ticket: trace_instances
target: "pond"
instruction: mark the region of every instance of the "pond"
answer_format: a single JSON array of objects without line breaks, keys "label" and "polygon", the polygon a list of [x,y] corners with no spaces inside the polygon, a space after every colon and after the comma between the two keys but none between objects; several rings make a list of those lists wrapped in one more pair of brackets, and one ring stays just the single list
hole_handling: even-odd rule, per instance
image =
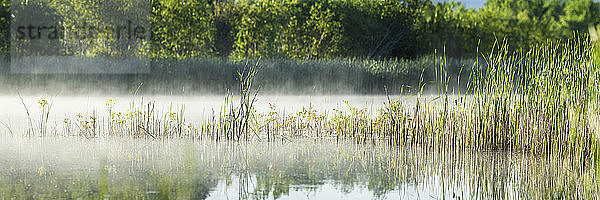
[{"label": "pond", "polygon": [[[88,113],[95,112],[99,115],[107,115],[107,100],[114,100],[115,104],[112,110],[119,111],[124,111],[130,108],[132,103],[138,104],[153,103],[159,111],[167,111],[172,107],[181,106],[185,106],[185,114],[187,119],[192,120],[198,120],[210,114],[211,112],[220,110],[225,97],[222,95],[200,96],[186,96],[182,95],[160,96],[139,96],[135,95],[117,96],[62,96],[58,95],[18,96],[15,95],[11,96],[0,96],[0,108],[3,112],[0,115],[0,121],[7,123],[10,121],[16,123],[28,117],[23,105],[28,107],[31,115],[35,116],[39,115],[39,110],[38,100],[45,99],[53,106],[50,112],[51,118],[60,121],[66,117],[79,113]],[[369,96],[355,95],[338,95],[317,95],[313,96],[307,95],[290,95],[286,96],[278,95],[259,95],[256,100],[255,109],[259,112],[263,112],[268,110],[270,105],[274,105],[283,111],[291,112],[295,112],[305,107],[311,106],[315,109],[322,112],[330,112],[334,109],[347,109],[348,105],[374,110],[378,109],[388,100],[386,96],[376,95]],[[415,98],[403,97],[409,101],[413,102]],[[401,96],[389,96],[393,99],[397,99]]]},{"label": "pond", "polygon": [[528,197],[532,191],[544,189],[544,181],[552,181],[551,174],[560,175],[562,166],[558,163],[529,159],[525,155],[495,152],[438,151],[415,148],[401,149],[375,144],[358,144],[348,141],[302,139],[291,142],[252,142],[244,143],[193,141],[182,139],[154,140],[114,138],[107,139],[49,138],[3,138],[0,144],[0,194],[5,199],[41,199],[46,198],[87,199],[99,198],[112,199],[162,199],[166,197],[181,199],[334,199],[434,199],[509,198]]},{"label": "pond", "polygon": [[[156,139],[107,136],[89,138],[52,136],[42,137],[24,137],[14,133],[25,129],[27,115],[22,103],[31,110],[33,116],[38,116],[36,102],[41,97],[24,97],[24,103],[14,97],[0,97],[3,112],[0,118],[4,125],[0,131],[4,136],[0,137],[0,198],[5,199],[215,199],[498,199],[580,198],[593,196],[596,188],[595,172],[589,165],[570,158],[533,155],[521,152],[468,150],[448,147],[393,146],[382,140],[357,140],[334,138],[283,138],[267,141],[262,138],[246,141],[218,141],[183,138]],[[267,96],[259,99],[257,106],[258,111],[268,111],[269,104],[278,104],[283,109],[293,112],[309,104],[322,112],[354,106],[361,107],[374,112],[388,100],[386,96]],[[54,97],[52,101],[51,124],[59,126],[61,118],[80,112],[97,112],[101,119],[106,112],[106,100],[112,98],[117,100],[115,109],[126,110],[130,101],[141,100],[142,97]],[[184,106],[189,121],[202,119],[209,110],[219,109],[223,97],[180,97],[152,96],[143,101],[153,101],[163,110],[168,110],[171,105]],[[391,97],[405,99],[408,105],[415,102],[408,97]]]}]

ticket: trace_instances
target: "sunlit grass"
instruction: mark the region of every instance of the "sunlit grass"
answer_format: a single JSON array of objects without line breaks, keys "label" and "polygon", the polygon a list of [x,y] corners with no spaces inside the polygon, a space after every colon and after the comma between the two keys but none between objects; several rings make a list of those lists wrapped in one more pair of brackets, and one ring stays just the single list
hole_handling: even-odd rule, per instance
[{"label": "sunlit grass", "polygon": [[[402,87],[401,92],[407,96],[390,100],[375,112],[346,104],[345,111],[334,109],[330,112],[320,113],[309,104],[295,112],[282,113],[275,105],[270,105],[270,111],[258,114],[253,105],[258,92],[254,78],[258,65],[246,65],[255,68],[241,68],[239,75],[240,86],[225,98],[222,109],[198,122],[186,121],[184,105],[172,106],[165,112],[157,111],[153,102],[130,102],[129,108],[124,111],[112,110],[117,99],[107,99],[105,111],[96,111],[64,120],[63,131],[55,134],[89,137],[118,136],[157,138],[187,137],[197,139],[224,140],[278,139],[289,140],[295,137],[323,137],[350,138],[363,143],[370,141],[383,140],[394,146],[416,145],[425,147],[516,151],[534,154],[555,154],[582,157],[593,157],[598,139],[598,112],[599,78],[597,50],[587,41],[571,41],[542,44],[527,52],[509,52],[507,44],[499,42],[492,53],[480,56],[473,64],[467,84],[466,92],[454,88],[450,85],[460,85],[460,78],[452,78],[447,71],[447,59],[442,55],[438,57],[437,82],[431,83],[422,80],[420,85]],[[52,105],[42,98],[39,102],[42,115],[39,120],[39,128],[33,127],[39,135],[46,135],[48,116]],[[423,96],[423,87],[428,84],[438,87],[437,96]],[[416,104],[408,105],[404,102],[408,98],[415,99]]]},{"label": "sunlit grass", "polygon": [[[600,83],[600,49],[597,44],[582,40],[571,40],[562,42],[541,44],[526,52],[510,52],[506,43],[498,42],[492,53],[480,55],[473,63],[467,80],[450,76],[455,73],[448,73],[448,61],[443,54],[434,58],[438,66],[435,70],[436,82],[425,81],[421,76],[420,84],[401,87],[399,92],[405,95],[395,99],[388,97],[386,105],[374,110],[358,107],[345,102],[344,109],[333,109],[319,112],[311,103],[293,112],[285,112],[272,103],[266,112],[258,112],[254,107],[254,101],[260,90],[255,87],[255,75],[260,68],[258,64],[241,67],[238,76],[239,86],[228,91],[221,109],[198,121],[188,121],[185,116],[187,111],[184,105],[171,105],[167,111],[159,111],[153,102],[145,102],[141,99],[130,102],[126,110],[115,110],[115,105],[123,103],[114,98],[106,100],[106,109],[79,114],[64,120],[60,127],[50,127],[48,121],[52,100],[42,99],[38,100],[39,117],[30,115],[29,107],[25,106],[28,118],[28,126],[22,135],[29,137],[55,135],[91,138],[114,137],[159,139],[180,138],[208,141],[273,141],[293,142],[303,138],[317,138],[325,140],[344,141],[349,140],[354,143],[396,147],[398,149],[417,148],[442,152],[489,151],[530,155],[532,159],[549,159],[551,164],[543,162],[542,166],[522,169],[526,173],[551,175],[557,170],[562,170],[558,179],[546,180],[533,176],[523,182],[538,191],[521,191],[526,197],[545,198],[561,198],[596,197],[599,191],[597,178],[600,173],[600,149],[598,145],[600,134]],[[500,184],[481,177],[486,184],[482,190],[489,194],[512,195],[499,193],[506,186]],[[437,95],[424,95],[423,89],[428,85],[437,88]],[[562,169],[549,169],[560,164],[551,162],[566,162]],[[461,81],[466,83],[466,90],[452,85],[461,85]],[[164,179],[161,183],[168,185],[172,184],[169,179]],[[408,103],[410,98],[416,103]],[[392,171],[400,168],[390,167]]]}]

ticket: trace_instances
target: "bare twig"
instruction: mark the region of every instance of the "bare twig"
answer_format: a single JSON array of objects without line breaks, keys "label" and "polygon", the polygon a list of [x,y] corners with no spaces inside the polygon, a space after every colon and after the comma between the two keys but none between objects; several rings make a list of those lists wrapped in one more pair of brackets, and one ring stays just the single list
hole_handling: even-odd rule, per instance
[{"label": "bare twig", "polygon": [[27,132],[26,134],[27,136],[31,136],[31,132],[33,132],[33,123],[31,117],[31,113],[30,115],[29,109],[26,105],[22,97],[18,91],[17,93],[24,108],[26,112],[28,120],[29,126],[29,127],[26,132]]},{"label": "bare twig", "polygon": [[6,127],[9,132],[11,137],[15,136],[14,135],[14,132],[12,130],[9,125],[1,121],[0,120],[0,124],[1,124]]}]

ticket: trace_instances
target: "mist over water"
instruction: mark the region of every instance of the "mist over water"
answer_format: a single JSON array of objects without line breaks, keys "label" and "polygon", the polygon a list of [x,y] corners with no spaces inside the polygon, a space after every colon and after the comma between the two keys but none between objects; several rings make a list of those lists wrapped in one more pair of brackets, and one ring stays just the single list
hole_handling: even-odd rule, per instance
[{"label": "mist over water", "polygon": [[[134,198],[151,199],[171,198],[184,199],[352,199],[427,199],[444,198],[453,199],[492,198],[520,198],[548,191],[539,184],[556,174],[567,180],[572,177],[562,175],[568,172],[559,170],[571,166],[553,159],[533,158],[525,154],[506,152],[494,152],[414,147],[398,148],[388,145],[382,140],[360,142],[350,139],[281,139],[269,142],[261,139],[244,142],[202,140],[174,138],[159,139],[106,136],[88,138],[68,136],[26,137],[21,135],[28,125],[28,118],[19,96],[1,96],[0,101],[2,105],[0,151],[0,196],[7,198],[97,198],[120,199]],[[22,96],[36,124],[40,114],[38,101],[46,98],[51,105],[49,129],[61,135],[62,119],[83,113],[95,113],[100,122],[108,118],[107,101],[113,102],[112,112],[129,110],[133,102],[152,102],[160,113],[184,107],[186,120],[191,123],[204,119],[220,109],[223,103],[224,96],[42,96]],[[257,113],[267,113],[274,104],[283,112],[293,113],[309,106],[322,113],[338,110],[349,111],[353,106],[376,114],[388,100],[388,96],[346,96],[324,95],[306,96],[264,95],[259,97],[256,106]],[[417,96],[390,96],[389,99],[400,99],[408,106],[415,105]],[[424,95],[420,101],[434,104],[440,97]]]},{"label": "mist over water", "polygon": [[0,78],[0,199],[427,199],[597,199],[600,191],[600,87],[599,16],[599,1],[549,1],[345,0],[319,1],[305,0],[283,1],[259,0],[246,1],[100,0],[13,0],[0,3]]},{"label": "mist over water", "polygon": [[[52,106],[50,111],[51,119],[60,121],[66,117],[77,115],[79,113],[90,113],[94,112],[101,117],[108,117],[108,112],[107,101],[112,100],[116,103],[112,108],[114,112],[130,110],[132,104],[142,104],[151,103],[155,105],[157,111],[163,113],[179,107],[185,109],[185,117],[191,121],[196,121],[209,116],[221,110],[225,97],[221,95],[195,96],[179,95],[163,96],[153,95],[149,96],[143,95],[119,95],[115,96],[89,95],[72,96],[40,95],[32,95],[22,96],[23,104],[19,96],[8,95],[0,96],[0,109],[4,111],[0,115],[0,121],[24,122],[27,116],[26,107],[30,110],[32,116],[39,116],[40,112],[38,102],[41,98],[47,100]],[[375,95],[345,95],[259,95],[255,107],[256,111],[260,113],[267,112],[271,106],[275,106],[283,112],[297,112],[304,107],[308,108],[310,106],[320,112],[331,112],[335,109],[340,110],[347,110],[349,106],[357,107],[367,109],[374,112],[381,108],[382,105],[388,101],[387,96]],[[393,99],[397,99],[401,96],[389,96]]]},{"label": "mist over water", "polygon": [[[119,199],[135,197],[152,199],[168,197],[173,198],[229,199],[248,198],[312,199],[316,198],[339,199],[382,199],[429,198],[437,197],[454,198],[493,197],[497,195],[518,197],[520,192],[528,192],[517,187],[524,180],[519,175],[528,161],[516,155],[502,153],[430,152],[419,149],[397,149],[379,145],[355,144],[349,141],[299,140],[292,143],[284,142],[217,143],[176,139],[160,140],[136,140],[117,138],[97,139],[65,138],[51,138],[3,138],[0,142],[0,184],[0,194],[6,198],[99,198]],[[480,188],[481,184],[489,183],[496,184],[493,179],[482,174],[492,175],[508,186],[496,185],[498,191]],[[495,168],[499,171],[478,171]],[[509,164],[512,168],[502,167]]]}]

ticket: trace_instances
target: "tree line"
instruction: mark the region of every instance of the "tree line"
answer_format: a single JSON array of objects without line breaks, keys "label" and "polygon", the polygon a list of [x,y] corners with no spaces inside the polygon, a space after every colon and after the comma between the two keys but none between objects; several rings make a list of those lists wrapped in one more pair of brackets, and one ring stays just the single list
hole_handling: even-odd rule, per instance
[{"label": "tree line", "polygon": [[[443,51],[449,56],[460,57],[474,56],[477,52],[491,49],[495,42],[504,40],[514,49],[526,49],[537,43],[585,36],[593,29],[600,29],[600,3],[592,0],[488,0],[481,9],[467,8],[459,2],[433,2],[429,0],[239,0],[147,0],[150,6],[148,20],[151,27],[148,45],[150,56],[154,58],[196,58],[201,57],[233,59],[256,58],[323,59],[345,57],[373,59],[412,58]],[[0,11],[0,50],[6,54],[10,53],[11,0],[2,0]],[[68,5],[77,5],[78,12],[93,12],[93,7],[78,0],[61,0],[42,5],[58,12],[72,12]],[[69,21],[65,18],[90,16],[83,14],[63,14],[61,21]]]}]

